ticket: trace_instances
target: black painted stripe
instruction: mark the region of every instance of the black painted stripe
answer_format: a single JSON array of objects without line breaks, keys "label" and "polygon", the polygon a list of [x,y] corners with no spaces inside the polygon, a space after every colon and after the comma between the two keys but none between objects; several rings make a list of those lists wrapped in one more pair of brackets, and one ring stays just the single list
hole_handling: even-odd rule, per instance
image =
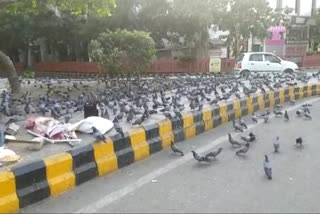
[{"label": "black painted stripe", "polygon": [[299,87],[296,86],[294,89],[295,100],[299,99]]},{"label": "black painted stripe", "polygon": [[199,121],[201,122],[198,122],[194,124],[196,129],[196,135],[198,135],[204,132],[205,132],[205,125],[204,121]]},{"label": "black painted stripe", "polygon": [[216,127],[220,125],[221,123],[221,118],[219,112],[220,114],[220,107],[218,106],[213,106],[212,109],[212,113],[213,127]]},{"label": "black painted stripe", "polygon": [[228,103],[227,106],[228,120],[229,121],[231,121],[235,119],[235,114],[233,101],[232,103]]},{"label": "black painted stripe", "polygon": [[308,86],[304,86],[303,89],[304,98],[305,97],[309,96],[308,95]]},{"label": "black painted stripe", "polygon": [[159,135],[159,125],[156,123],[151,123],[153,124],[144,125],[143,127],[145,131],[146,135],[146,139],[149,145],[149,153],[152,154],[162,150],[162,141]]},{"label": "black painted stripe", "polygon": [[183,121],[182,117],[181,119],[176,117],[171,119],[170,119],[172,123],[172,127],[174,136],[174,141],[176,142],[180,142],[185,140],[185,132],[183,126]]},{"label": "black painted stripe", "polygon": [[193,121],[195,125],[197,123],[203,121],[203,112],[201,111],[194,111],[193,114]]},{"label": "black painted stripe", "polygon": [[243,98],[240,102],[240,103],[242,114],[240,115],[244,116],[248,115],[248,110],[246,102],[245,98],[244,100]]},{"label": "black painted stripe", "polygon": [[76,181],[76,185],[79,185],[96,177],[98,174],[97,166],[95,161],[93,148],[92,143],[88,145],[82,146],[68,151],[71,155],[73,158],[73,170],[75,174]]},{"label": "black painted stripe", "polygon": [[312,92],[312,96],[315,96],[317,94],[316,89],[317,85],[313,84],[311,87]]},{"label": "black painted stripe", "polygon": [[127,132],[125,132],[124,135],[124,137],[121,137],[120,134],[118,134],[111,136],[114,146],[114,150],[117,157],[118,167],[118,168],[122,168],[131,164],[134,162],[134,154],[133,150],[131,146],[131,140]]},{"label": "black painted stripe", "polygon": [[50,195],[50,191],[49,186],[47,180],[46,172],[46,168],[45,164],[43,160],[39,160],[19,166],[13,168],[12,170],[15,176],[16,188],[17,195],[19,199],[19,205],[21,209],[26,206],[37,202],[49,197]]},{"label": "black painted stripe", "polygon": [[285,88],[284,91],[285,98],[285,102],[289,102],[290,101],[289,88]]},{"label": "black painted stripe", "polygon": [[280,95],[279,90],[278,90],[274,92],[274,97],[275,105],[280,104]]}]

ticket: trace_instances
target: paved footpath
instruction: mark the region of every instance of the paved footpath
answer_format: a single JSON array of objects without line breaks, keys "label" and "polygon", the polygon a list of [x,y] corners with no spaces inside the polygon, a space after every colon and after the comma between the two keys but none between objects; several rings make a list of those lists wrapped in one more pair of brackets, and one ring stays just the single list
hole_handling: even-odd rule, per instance
[{"label": "paved footpath", "polygon": [[[289,107],[290,122],[286,122],[281,118],[274,118],[267,124],[250,125],[250,130],[240,134],[244,135],[251,131],[257,134],[258,141],[253,143],[246,157],[242,158],[235,156],[235,151],[227,141],[227,133],[231,132],[238,140],[240,135],[235,133],[231,124],[225,124],[192,139],[178,144],[181,149],[187,153],[182,158],[172,154],[170,149],[162,151],[145,160],[131,165],[110,175],[94,179],[59,197],[46,200],[22,209],[20,212],[63,213],[109,212],[116,213],[130,212],[134,213],[157,212],[203,212],[320,212],[319,198],[320,192],[320,122],[320,97],[315,97],[304,101],[313,102],[311,109],[313,120],[309,121],[295,117],[295,111],[298,105]],[[199,165],[193,159],[190,151],[194,149],[199,152],[204,153],[218,147],[223,147],[223,154],[210,164]],[[273,180],[269,181],[265,177],[262,165],[265,153],[269,155],[273,166]],[[274,154],[272,141],[276,136],[280,137],[281,148],[279,154]],[[294,146],[296,137],[302,137],[305,143],[303,148],[299,149]],[[250,117],[245,117],[246,121],[251,124]]]}]

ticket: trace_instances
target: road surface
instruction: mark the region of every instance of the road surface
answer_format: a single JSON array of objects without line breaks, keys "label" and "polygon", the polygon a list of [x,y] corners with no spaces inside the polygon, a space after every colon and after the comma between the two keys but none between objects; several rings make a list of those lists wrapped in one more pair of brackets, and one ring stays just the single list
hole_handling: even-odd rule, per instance
[{"label": "road surface", "polygon": [[[318,120],[320,116],[320,97],[304,100],[304,102],[312,102],[311,112],[314,119],[310,121],[295,117],[295,110],[301,105],[289,106],[290,122],[285,122],[283,118],[272,118],[269,124],[252,125],[250,117],[243,118],[250,124],[249,130],[244,133],[235,133],[230,123],[225,124],[192,139],[178,144],[181,149],[187,154],[183,157],[174,156],[170,149],[162,151],[145,160],[134,164],[109,175],[92,180],[59,197],[46,200],[22,209],[20,213],[87,213],[118,213],[183,212],[193,213],[218,212],[309,212],[319,212],[320,208],[319,198],[320,192],[320,145],[319,141],[320,133],[320,124]],[[235,151],[227,141],[227,133],[232,133],[237,139],[251,131],[254,132],[258,138],[257,142],[253,143],[246,157],[242,158],[235,156]],[[191,149],[203,153],[220,147],[224,147],[221,156],[210,164],[199,165],[192,157]],[[273,170],[273,180],[267,180],[262,167],[265,154],[268,154],[272,162]],[[273,153],[273,140],[276,136],[280,137],[281,148],[278,154]],[[294,146],[296,137],[302,137],[304,141],[304,147],[299,149]]]}]

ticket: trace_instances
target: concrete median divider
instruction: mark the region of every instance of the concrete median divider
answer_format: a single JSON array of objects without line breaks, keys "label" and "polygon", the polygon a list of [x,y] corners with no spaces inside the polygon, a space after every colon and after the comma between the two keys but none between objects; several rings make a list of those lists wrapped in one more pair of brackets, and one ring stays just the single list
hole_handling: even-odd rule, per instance
[{"label": "concrete median divider", "polygon": [[169,147],[172,142],[180,142],[191,138],[204,132],[212,129],[220,125],[266,108],[272,108],[277,104],[282,104],[291,100],[296,100],[320,94],[320,84],[307,84],[305,85],[292,87],[292,86],[271,91],[265,94],[257,94],[210,107],[205,106],[202,110],[190,112],[183,114],[181,118],[176,117],[134,128],[128,132],[122,137],[118,134],[108,137],[106,142],[99,142],[75,148],[67,152],[64,152],[44,159],[31,162],[12,168],[10,171],[0,172],[0,213],[8,213],[15,212],[24,207],[50,197],[59,195],[98,176],[106,175],[140,160],[144,159],[157,152]]}]

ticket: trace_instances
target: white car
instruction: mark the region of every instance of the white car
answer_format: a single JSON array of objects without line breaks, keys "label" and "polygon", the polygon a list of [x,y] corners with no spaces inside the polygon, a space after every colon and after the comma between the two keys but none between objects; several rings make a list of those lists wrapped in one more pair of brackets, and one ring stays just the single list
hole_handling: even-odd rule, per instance
[{"label": "white car", "polygon": [[247,53],[241,54],[235,65],[235,69],[236,74],[240,74],[241,76],[246,77],[250,75],[250,72],[283,72],[292,73],[299,70],[298,66],[296,63],[288,61],[283,60],[274,54],[273,53],[261,52],[249,52],[251,53]]}]

